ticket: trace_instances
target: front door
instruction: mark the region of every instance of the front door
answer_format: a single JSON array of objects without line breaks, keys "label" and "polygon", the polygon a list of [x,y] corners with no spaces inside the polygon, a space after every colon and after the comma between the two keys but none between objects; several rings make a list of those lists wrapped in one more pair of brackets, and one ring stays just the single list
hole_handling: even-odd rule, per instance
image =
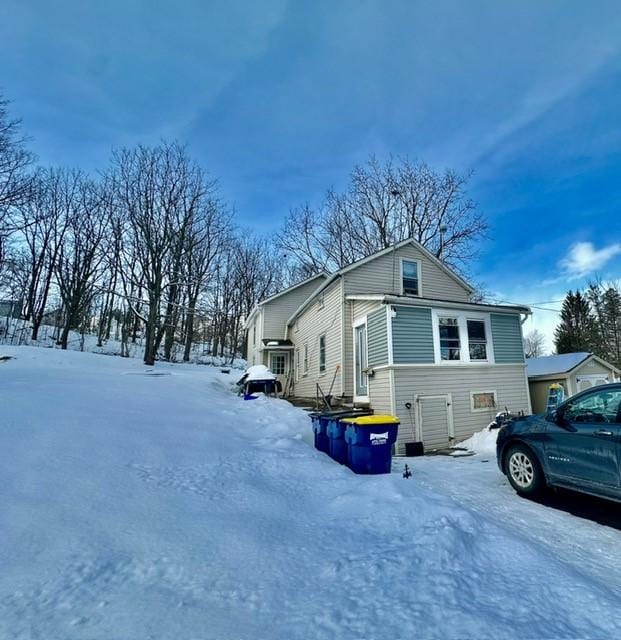
[{"label": "front door", "polygon": [[368,366],[367,359],[367,338],[366,323],[355,327],[355,396],[364,397],[368,396],[368,382],[366,370]]},{"label": "front door", "polygon": [[289,356],[287,352],[279,351],[277,352],[270,352],[269,364],[269,368],[278,378],[283,384],[287,376],[289,367],[288,364]]},{"label": "front door", "polygon": [[603,386],[574,400],[570,400],[560,409],[563,422],[563,426],[551,423],[548,433],[550,443],[545,447],[549,468],[555,476],[574,482],[590,484],[597,486],[620,487],[619,464],[619,438],[621,426],[619,422],[619,411],[621,403],[621,390],[609,390]]}]

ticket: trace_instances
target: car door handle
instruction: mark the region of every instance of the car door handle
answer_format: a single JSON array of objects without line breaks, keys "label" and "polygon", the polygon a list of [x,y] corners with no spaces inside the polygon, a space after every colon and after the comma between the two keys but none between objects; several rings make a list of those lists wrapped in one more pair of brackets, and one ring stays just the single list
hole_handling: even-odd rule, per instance
[{"label": "car door handle", "polygon": [[596,435],[605,436],[613,436],[613,432],[608,430],[601,429],[595,432]]}]

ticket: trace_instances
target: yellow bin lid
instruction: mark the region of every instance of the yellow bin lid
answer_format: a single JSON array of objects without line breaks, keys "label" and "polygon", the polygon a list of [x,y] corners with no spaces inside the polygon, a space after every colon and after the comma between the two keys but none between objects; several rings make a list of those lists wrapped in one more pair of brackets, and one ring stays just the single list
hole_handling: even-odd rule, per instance
[{"label": "yellow bin lid", "polygon": [[400,424],[399,418],[391,415],[368,415],[364,416],[345,418],[341,419],[342,422],[359,425],[377,425]]}]

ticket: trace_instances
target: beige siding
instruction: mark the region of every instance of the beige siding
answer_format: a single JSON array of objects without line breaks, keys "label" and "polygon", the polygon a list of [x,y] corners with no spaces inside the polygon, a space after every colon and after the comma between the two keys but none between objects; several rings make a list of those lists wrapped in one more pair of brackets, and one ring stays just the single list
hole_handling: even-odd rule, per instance
[{"label": "beige siding", "polygon": [[[325,290],[322,305],[316,300],[298,317],[297,326],[291,327],[288,334],[294,344],[295,350],[299,350],[300,366],[300,374],[295,383],[294,396],[311,398],[316,396],[316,386],[318,382],[324,393],[328,393],[337,365],[341,365],[342,309],[341,305],[342,301],[341,282],[337,281]],[[326,334],[326,372],[319,373],[319,336]],[[334,397],[342,395],[341,375],[337,375],[332,393]],[[308,345],[308,373],[304,375],[304,345]]]},{"label": "beige siding", "polygon": [[265,320],[262,337],[268,339],[283,339],[285,335],[287,321],[303,303],[307,299],[319,288],[324,281],[324,278],[317,278],[286,293],[269,302],[263,303],[263,311]]},{"label": "beige siding", "polygon": [[579,379],[584,376],[599,375],[607,376],[609,382],[615,381],[614,370],[611,368],[603,365],[597,361],[591,358],[577,368],[570,376],[571,381],[570,383],[574,393],[576,393],[587,388],[579,386]]},{"label": "beige siding", "polygon": [[376,414],[384,414],[388,415],[392,414],[391,387],[391,373],[389,369],[383,369],[375,372],[373,376],[369,378],[369,398],[371,407]]},{"label": "beige siding", "polygon": [[[399,435],[398,444],[412,440],[416,430],[416,396],[428,396],[452,394],[452,408],[455,441],[459,442],[485,427],[493,418],[497,412],[507,406],[511,412],[523,411],[528,414],[529,400],[524,365],[500,365],[451,367],[438,365],[426,367],[398,367],[394,369],[395,383],[395,402],[396,414],[403,420]],[[498,408],[474,413],[471,408],[471,392],[483,392],[496,390],[497,404]],[[412,410],[408,411],[405,405],[406,401],[412,403]],[[402,453],[402,446],[397,450]]]},{"label": "beige siding", "polygon": [[556,377],[552,376],[545,379],[533,379],[529,380],[529,387],[533,413],[542,413],[546,411],[548,393],[550,385],[554,383],[558,383],[562,384],[565,390],[565,399],[575,394],[582,390],[579,385],[578,379],[584,376],[599,375],[608,376],[608,382],[615,382],[615,377],[614,370],[592,359],[589,359],[570,374],[562,374]]},{"label": "beige siding", "polygon": [[565,397],[571,395],[568,389],[567,380],[561,378],[542,381],[529,381],[529,387],[533,414],[543,413],[546,411],[549,388],[552,383],[559,383],[564,387],[565,393]]},{"label": "beige siding", "polygon": [[247,330],[247,353],[246,358],[249,366],[260,364],[264,364],[262,336],[263,338],[263,309],[261,308],[255,317],[252,323]]},{"label": "beige siding", "polygon": [[344,274],[345,290],[346,294],[401,294],[401,258],[416,260],[420,261],[421,271],[419,277],[422,287],[422,296],[427,298],[467,302],[470,298],[470,294],[464,287],[415,247],[411,245],[407,245],[392,252],[370,261]]},{"label": "beige siding", "polygon": [[376,301],[357,301],[348,301],[352,306],[352,321],[356,321],[363,318],[376,309],[382,306],[380,302]]}]

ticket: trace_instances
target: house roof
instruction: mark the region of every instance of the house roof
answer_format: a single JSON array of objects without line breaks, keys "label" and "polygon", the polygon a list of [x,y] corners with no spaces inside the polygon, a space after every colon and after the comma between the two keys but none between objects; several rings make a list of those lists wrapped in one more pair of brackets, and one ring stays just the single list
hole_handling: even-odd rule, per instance
[{"label": "house roof", "polygon": [[299,314],[311,303],[315,296],[332,284],[335,280],[344,274],[367,263],[392,252],[404,246],[411,245],[420,250],[423,254],[463,287],[470,293],[474,292],[474,287],[467,282],[448,267],[439,259],[419,242],[412,238],[409,238],[377,252],[343,267],[329,276],[316,291],[308,297],[289,319],[287,323],[289,326]]},{"label": "house roof", "polygon": [[618,368],[594,354],[589,352],[574,352],[576,353],[559,354],[537,358],[527,359],[528,367],[527,369],[528,377],[547,377],[557,375],[563,375],[572,371],[589,359],[595,360],[604,366],[610,368],[617,376],[620,372]]},{"label": "house roof", "polygon": [[262,341],[265,346],[278,347],[284,347],[282,346],[288,347],[293,346],[292,341],[287,339],[271,339],[263,339]]},{"label": "house roof", "polygon": [[310,277],[276,293],[256,303],[245,321],[245,325],[247,326],[254,316],[260,307],[300,287],[320,278],[329,279],[329,274],[323,271]]},{"label": "house roof", "polygon": [[529,377],[538,376],[547,376],[567,373],[575,368],[589,358],[592,354],[588,352],[577,352],[575,353],[560,354],[554,355],[527,359],[527,371]]}]

